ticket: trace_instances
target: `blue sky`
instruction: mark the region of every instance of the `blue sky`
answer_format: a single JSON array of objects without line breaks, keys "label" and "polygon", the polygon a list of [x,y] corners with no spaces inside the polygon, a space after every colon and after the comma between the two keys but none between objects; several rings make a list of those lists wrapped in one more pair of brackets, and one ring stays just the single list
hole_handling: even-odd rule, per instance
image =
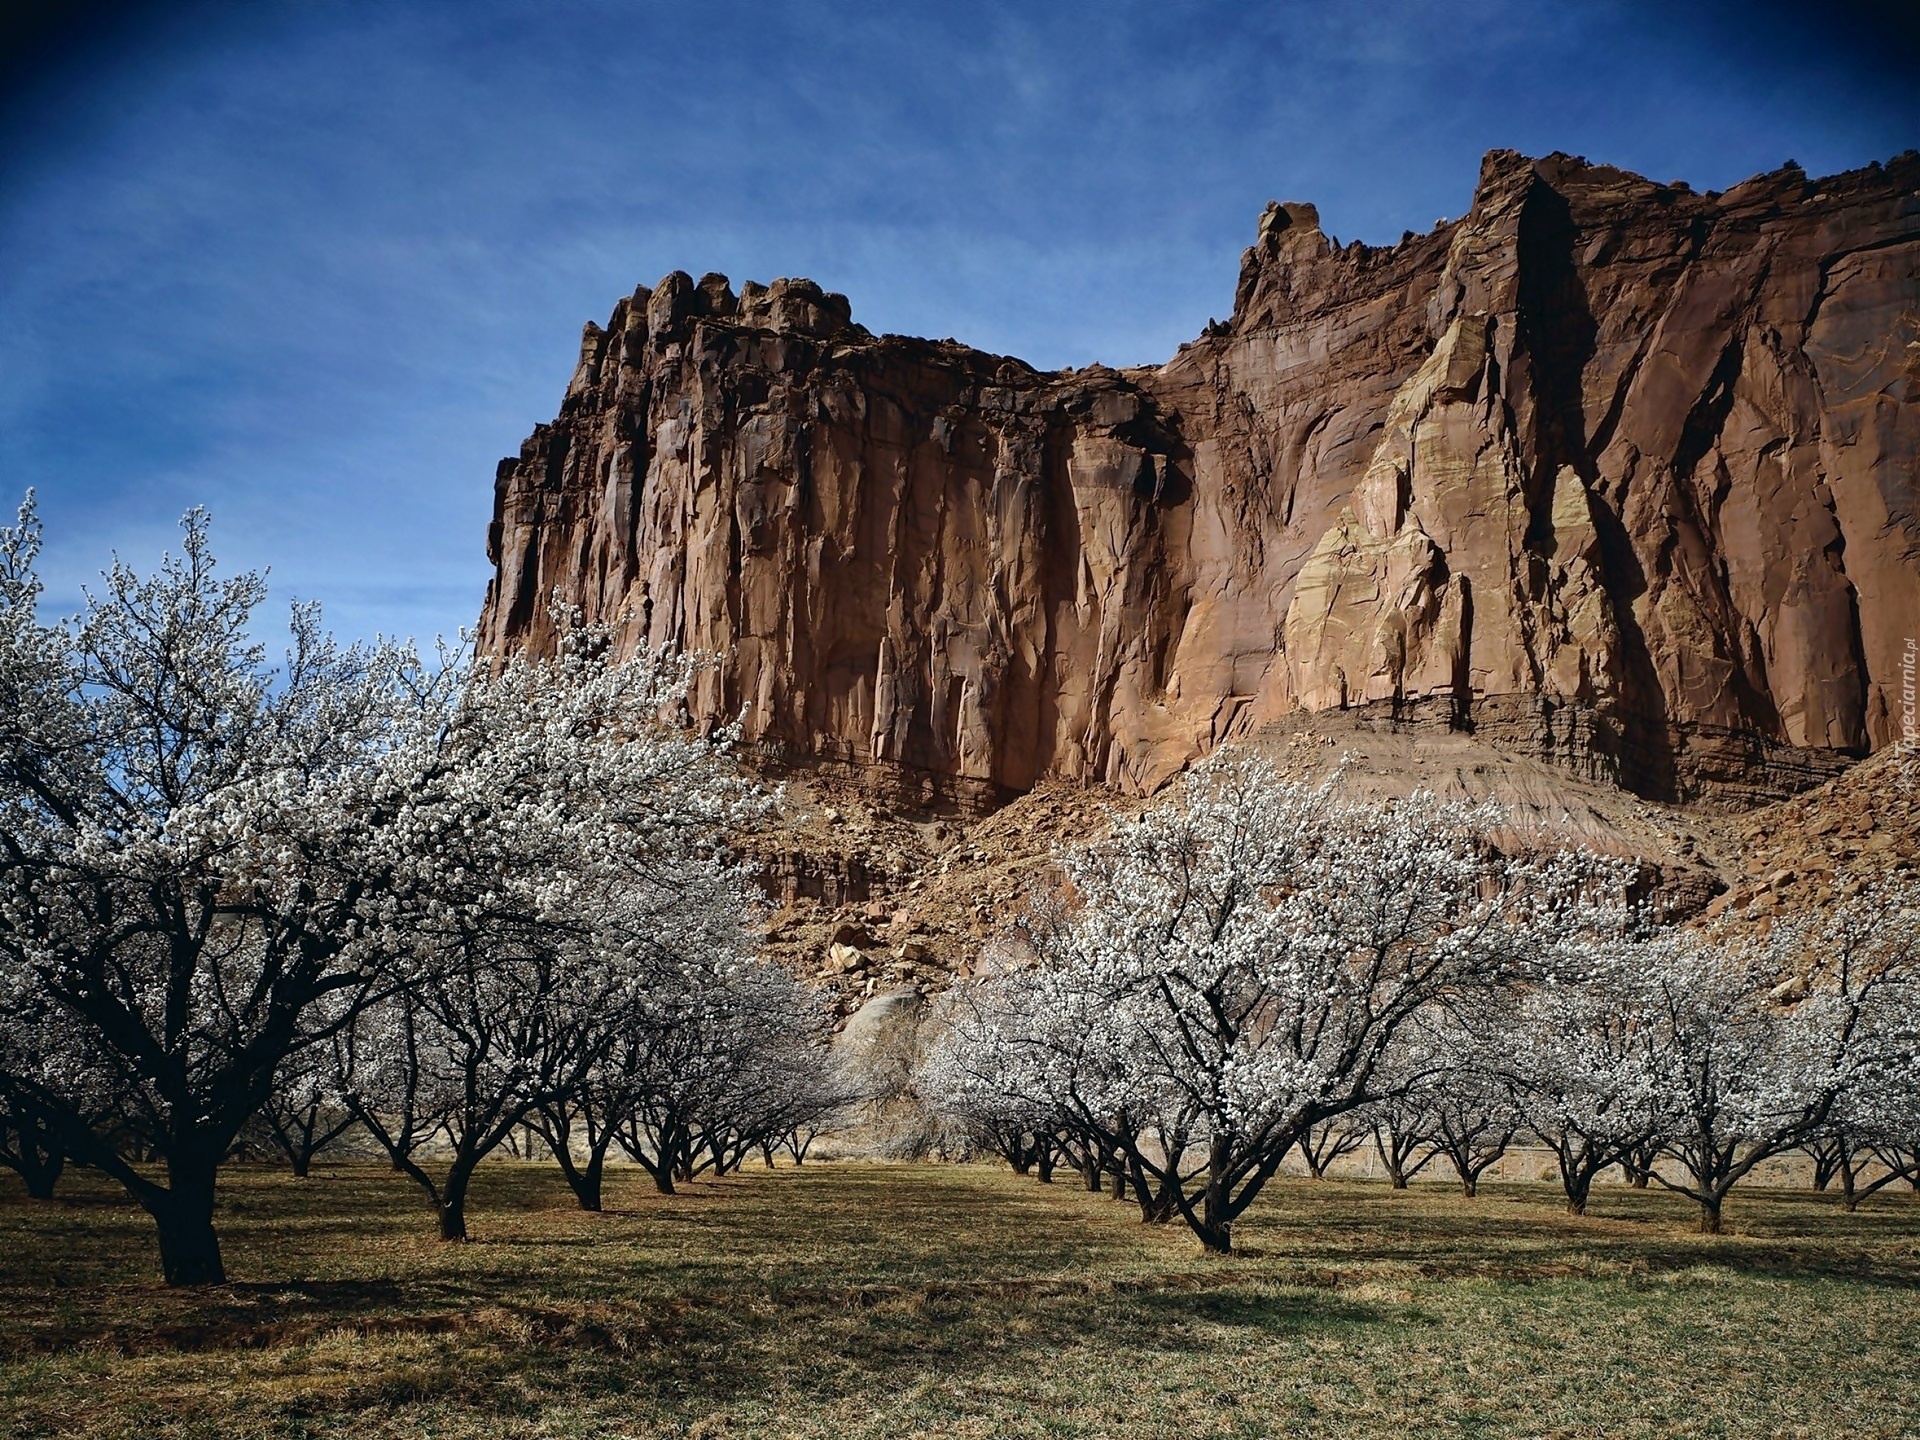
[{"label": "blue sky", "polygon": [[49,531],[47,574],[63,606],[116,549],[143,567],[168,543],[183,509],[208,504],[224,561],[271,567],[278,599],[318,597],[341,632],[433,636],[474,620],[488,574],[483,549],[495,462],[557,408],[586,318],[603,320],[616,297],[675,268],[763,280],[800,273],[846,293],[869,329],[954,337],[1042,365],[1157,362],[1230,307],[1238,257],[1267,198],[1312,200],[1335,235],[1385,243],[1465,210],[1483,150],[1565,151],[1718,189],[1792,157],[1819,175],[1920,146],[1920,86],[1900,5],[1827,5],[1811,23],[1791,4],[1651,4],[1638,0],[1274,3],[662,3],[628,0],[257,0],[26,6],[39,20],[0,39],[0,492],[37,486]]}]

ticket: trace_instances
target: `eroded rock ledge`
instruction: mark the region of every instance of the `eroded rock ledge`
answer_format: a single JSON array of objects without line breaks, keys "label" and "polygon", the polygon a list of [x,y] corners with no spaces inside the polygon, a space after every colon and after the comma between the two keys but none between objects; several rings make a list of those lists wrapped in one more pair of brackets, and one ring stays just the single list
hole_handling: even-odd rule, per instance
[{"label": "eroded rock ledge", "polygon": [[1900,654],[1920,624],[1920,154],[1817,181],[1791,166],[1715,196],[1571,158],[1488,154],[1470,213],[1392,247],[1334,246],[1309,205],[1270,205],[1243,260],[1234,313],[1157,369],[1047,372],[955,344],[867,333],[844,300],[800,279],[742,287],[676,274],[617,303],[607,328],[589,324],[561,413],[499,467],[484,648],[548,645],[553,593],[638,642],[707,649],[726,657],[695,698],[703,717],[745,715],[749,736],[772,754],[869,767],[920,798],[1001,799],[1050,775],[1147,790],[1210,747],[1298,712],[1367,706],[1405,723],[1467,728],[1656,798],[1761,797],[1797,789],[1900,737]]}]

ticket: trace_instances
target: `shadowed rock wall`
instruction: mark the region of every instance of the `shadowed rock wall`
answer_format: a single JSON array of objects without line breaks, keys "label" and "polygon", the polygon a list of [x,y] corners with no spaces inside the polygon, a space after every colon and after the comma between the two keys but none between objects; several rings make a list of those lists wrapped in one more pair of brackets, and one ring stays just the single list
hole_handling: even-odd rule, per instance
[{"label": "shadowed rock wall", "polygon": [[1332,244],[1309,205],[1270,205],[1243,260],[1234,313],[1158,369],[1046,372],[954,344],[867,333],[843,300],[801,280],[742,288],[677,274],[618,303],[607,329],[589,324],[562,412],[499,468],[483,649],[550,644],[549,597],[621,625],[627,640],[723,653],[695,700],[703,717],[736,715],[771,753],[870,765],[939,793],[985,798],[1026,789],[1045,773],[1147,789],[1223,739],[1300,710],[1371,706],[1406,723],[1463,727],[1655,796],[1793,789],[1900,735],[1900,654],[1920,623],[1920,154],[1817,182],[1791,167],[1709,196],[1570,158],[1488,155],[1470,213],[1390,248]]}]

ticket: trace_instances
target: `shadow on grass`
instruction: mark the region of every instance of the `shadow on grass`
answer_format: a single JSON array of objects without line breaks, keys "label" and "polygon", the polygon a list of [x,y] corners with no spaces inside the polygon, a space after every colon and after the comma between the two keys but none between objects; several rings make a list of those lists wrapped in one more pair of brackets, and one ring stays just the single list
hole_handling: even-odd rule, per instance
[{"label": "shadow on grass", "polygon": [[1376,1185],[1278,1186],[1244,1222],[1241,1255],[1206,1258],[1182,1228],[1141,1226],[1125,1206],[983,1170],[849,1166],[735,1178],[666,1199],[621,1175],[599,1216],[574,1210],[556,1173],[505,1166],[483,1172],[470,1247],[434,1243],[429,1214],[405,1181],[370,1169],[302,1182],[263,1171],[232,1176],[229,1263],[243,1281],[214,1291],[169,1292],[154,1284],[148,1223],[104,1204],[70,1214],[0,1196],[0,1353],[23,1362],[85,1350],[123,1368],[131,1392],[138,1368],[220,1367],[213,1352],[234,1352],[226,1385],[271,1372],[252,1403],[260,1413],[294,1418],[446,1398],[485,1414],[573,1395],[696,1410],[772,1390],[811,1401],[888,1392],[906,1375],[972,1380],[1074,1369],[1078,1357],[1122,1356],[1126,1369],[1284,1338],[1365,1331],[1365,1343],[1440,1323],[1453,1281],[1518,1287],[1563,1282],[1651,1288],[1666,1275],[1828,1281],[1908,1291],[1920,1287],[1920,1206],[1850,1217],[1809,1197],[1754,1197],[1735,1220],[1753,1231],[1716,1238],[1687,1235],[1691,1209],[1669,1196],[1609,1197],[1590,1218],[1565,1217],[1542,1186],[1467,1199],[1435,1191],[1393,1194]]},{"label": "shadow on grass", "polygon": [[[1255,1215],[1243,1253],[1294,1269],[1294,1284],[1351,1284],[1356,1257],[1368,1268],[1431,1281],[1486,1280],[1520,1285],[1576,1278],[1609,1279],[1655,1276],[1709,1267],[1756,1279],[1829,1280],[1901,1290],[1920,1289],[1920,1209],[1900,1198],[1876,1211],[1844,1212],[1830,1196],[1751,1190],[1735,1197],[1726,1234],[1711,1236],[1697,1233],[1697,1210],[1686,1198],[1659,1191],[1603,1193],[1585,1216],[1570,1216],[1538,1187],[1534,1194],[1513,1187],[1472,1200],[1350,1184],[1275,1197],[1281,1202]],[[1344,1263],[1329,1268],[1314,1262],[1336,1259]]]}]

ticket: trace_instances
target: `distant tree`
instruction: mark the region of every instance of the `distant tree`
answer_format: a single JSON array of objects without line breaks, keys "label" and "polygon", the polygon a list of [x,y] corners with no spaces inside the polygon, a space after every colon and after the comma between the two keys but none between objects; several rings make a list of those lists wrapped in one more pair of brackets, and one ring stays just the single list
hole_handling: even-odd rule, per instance
[{"label": "distant tree", "polygon": [[1876,1181],[1864,1178],[1875,1141],[1899,1132],[1908,1103],[1916,1027],[1914,997],[1920,978],[1920,885],[1898,880],[1859,885],[1857,894],[1809,913],[1775,921],[1766,939],[1677,937],[1644,972],[1665,1115],[1663,1150],[1678,1163],[1679,1179],[1655,1171],[1654,1179],[1700,1204],[1702,1230],[1717,1234],[1726,1194],[1762,1162],[1787,1151],[1829,1142],[1847,1209],[1901,1175],[1898,1163]]},{"label": "distant tree", "polygon": [[[340,1075],[351,1068],[351,1014],[338,1015],[343,1028],[327,1042],[297,1050],[285,1058],[258,1117],[271,1146],[286,1158],[295,1176],[306,1179],[316,1158],[344,1137],[358,1122],[352,1110],[344,1103]],[[357,997],[324,997],[318,1007],[341,1003]]]},{"label": "distant tree", "polygon": [[121,1123],[124,1098],[117,1066],[88,1041],[86,1030],[49,997],[29,989],[11,996],[0,1011],[0,1165],[19,1173],[30,1198],[50,1199],[69,1158],[62,1131],[76,1121],[92,1131],[109,1131]]},{"label": "distant tree", "polygon": [[602,1210],[605,1163],[617,1137],[618,1127],[631,1113],[637,1098],[630,1084],[631,1059],[636,1047],[645,1043],[629,1029],[613,1035],[576,1085],[543,1098],[528,1117],[557,1163],[580,1208],[593,1213]]},{"label": "distant tree", "polygon": [[1417,1015],[1384,1056],[1376,1083],[1382,1095],[1356,1112],[1373,1141],[1375,1151],[1392,1188],[1405,1190],[1416,1176],[1443,1153],[1439,1144],[1439,1096],[1446,1064],[1426,1030],[1426,1015]]},{"label": "distant tree", "polygon": [[[616,662],[603,632],[576,628],[551,661],[522,656],[468,673],[442,727],[387,767],[396,843],[387,859],[421,897],[410,909],[402,943],[378,974],[383,994],[357,1021],[355,1073],[344,1100],[399,1168],[428,1194],[444,1240],[466,1239],[466,1200],[477,1165],[546,1109],[563,1118],[581,1100],[671,963],[676,939],[732,936],[738,952],[752,908],[746,876],[726,858],[722,841],[728,828],[764,811],[765,799],[739,776],[726,756],[730,734],[700,736],[670,719],[693,672],[689,661],[644,655]],[[570,1135],[555,1132],[550,1143],[571,1162]]]},{"label": "distant tree", "polygon": [[749,957],[715,954],[680,968],[673,984],[655,993],[616,1051],[628,1100],[614,1132],[621,1149],[645,1169],[662,1194],[708,1171],[725,1175],[756,1149],[765,1153],[784,1144],[803,1155],[802,1131],[813,1131],[844,1109],[857,1092],[838,1073],[828,1051],[824,1012],[792,975],[776,965]]},{"label": "distant tree", "polygon": [[1769,975],[1757,947],[1746,944],[1711,945],[1684,931],[1647,953],[1641,974],[1663,1152],[1677,1163],[1678,1179],[1656,1168],[1655,1181],[1697,1202],[1703,1233],[1720,1233],[1726,1194],[1760,1162],[1802,1144],[1822,1121],[1832,1099],[1824,1095],[1810,1028],[1777,1011],[1767,998]]},{"label": "distant tree", "polygon": [[66,1162],[66,1155],[59,1139],[57,1122],[32,1092],[0,1081],[0,1164],[20,1175],[30,1199],[51,1199]]},{"label": "distant tree", "polygon": [[1058,1136],[1067,1123],[1061,1109],[1047,1094],[1046,1084],[1020,1083],[1007,1069],[997,1047],[1013,1034],[1010,1026],[990,1022],[980,1008],[988,1002],[1007,1003],[1013,988],[1005,983],[982,992],[963,986],[942,996],[933,1016],[936,1039],[927,1049],[913,1080],[913,1089],[937,1116],[958,1128],[968,1142],[1005,1160],[1016,1174],[1027,1175],[1038,1169],[1041,1180],[1050,1182],[1055,1159],[1063,1149]]},{"label": "distant tree", "polygon": [[1811,1187],[1817,1193],[1825,1193],[1841,1166],[1847,1161],[1849,1147],[1846,1135],[1834,1128],[1827,1128],[1817,1133],[1801,1148],[1811,1163]]},{"label": "distant tree", "polygon": [[1818,1005],[1824,991],[1828,1052],[1842,1058],[1824,1068],[1841,1072],[1821,1133],[1829,1145],[1830,1178],[1841,1181],[1842,1207],[1850,1211],[1874,1194],[1904,1180],[1920,1190],[1920,881],[1893,879],[1865,885],[1825,915],[1777,937],[1776,945],[1805,957],[1804,977],[1787,988],[1806,991]]},{"label": "distant tree", "polygon": [[490,936],[479,938],[412,984],[395,988],[357,1017],[357,1044],[372,1055],[357,1066],[361,1082],[346,1094],[347,1103],[400,1171],[421,1187],[434,1207],[442,1240],[466,1240],[466,1201],[477,1165],[504,1142],[542,1099],[577,1085],[599,1040],[600,1022],[578,1003],[585,987],[574,987],[579,953],[564,947],[512,947]]},{"label": "distant tree", "polygon": [[1501,1027],[1488,1035],[1486,1055],[1507,1086],[1526,1129],[1554,1152],[1569,1214],[1584,1214],[1594,1181],[1609,1167],[1654,1142],[1661,1134],[1662,1112],[1639,970],[1646,952],[1624,936],[1562,947],[1549,966],[1526,985]]},{"label": "distant tree", "polygon": [[1650,1141],[1628,1146],[1624,1151],[1620,1161],[1623,1177],[1630,1188],[1641,1190],[1648,1189],[1660,1151],[1657,1142]]},{"label": "distant tree", "polygon": [[1361,1149],[1371,1133],[1363,1115],[1350,1114],[1333,1117],[1303,1128],[1296,1144],[1311,1178],[1317,1180],[1324,1179],[1331,1166],[1340,1159]]},{"label": "distant tree", "polygon": [[1466,1198],[1476,1198],[1480,1179],[1504,1156],[1524,1123],[1507,1078],[1491,1048],[1511,1023],[1512,993],[1502,990],[1461,1011],[1442,1011],[1423,1017],[1433,1076],[1428,1092],[1429,1127],[1436,1153],[1448,1158]]}]

